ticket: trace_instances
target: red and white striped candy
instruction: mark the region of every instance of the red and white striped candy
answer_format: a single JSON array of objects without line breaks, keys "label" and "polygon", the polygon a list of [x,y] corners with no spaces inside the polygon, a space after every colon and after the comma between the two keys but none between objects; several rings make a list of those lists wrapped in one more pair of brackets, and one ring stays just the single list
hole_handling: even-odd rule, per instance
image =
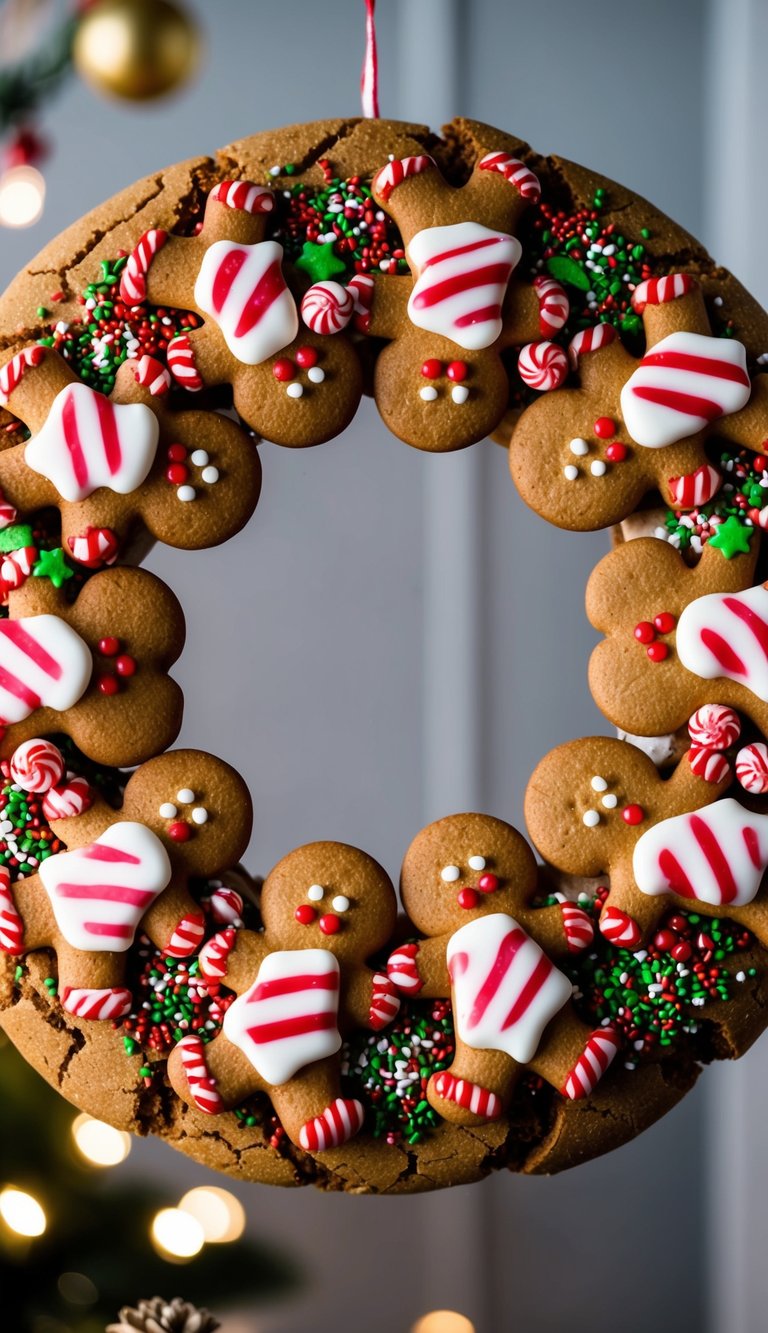
[{"label": "red and white striped candy", "polygon": [[364,1108],[358,1100],[337,1098],[323,1113],[307,1122],[300,1130],[299,1143],[303,1150],[310,1152],[322,1152],[342,1145],[355,1135],[362,1127],[364,1119]]},{"label": "red and white striped candy", "polygon": [[38,345],[33,345],[25,348],[13,356],[11,360],[0,369],[0,405],[5,406],[13,392],[20,382],[28,368],[40,365],[46,354],[46,349]]},{"label": "red and white striped candy", "polygon": [[94,794],[86,778],[76,775],[63,784],[52,788],[45,793],[42,805],[43,813],[48,820],[66,819],[77,816],[85,812],[93,804]]},{"label": "red and white striped candy", "polygon": [[745,686],[764,702],[768,702],[768,589],[761,584],[740,593],[711,593],[693,600],[683,609],[677,625],[676,646],[679,658],[685,668],[702,679],[729,678]]},{"label": "red and white striped candy", "polygon": [[742,906],[751,902],[757,893],[768,862],[768,816],[749,812],[733,798],[724,798],[701,810],[670,817],[649,828],[636,843],[633,855],[634,880],[640,891],[652,897],[671,893],[715,906],[727,905]]},{"label": "red and white striped candy", "polygon": [[194,289],[194,299],[197,306],[217,324],[232,355],[242,364],[260,364],[293,341],[299,331],[299,318],[294,299],[286,284],[282,271],[283,248],[276,242],[269,240],[248,246],[220,239],[206,249]]},{"label": "red and white striped candy", "polygon": [[534,280],[533,284],[539,303],[539,323],[540,333],[545,337],[557,332],[563,328],[568,318],[570,307],[569,299],[563,287],[554,279],[545,275],[540,275]]},{"label": "red and white striped candy", "polygon": [[396,1016],[400,1008],[400,1001],[393,984],[389,977],[385,974],[378,972],[373,975],[372,986],[372,996],[369,1014],[369,1021],[373,1031],[379,1031],[390,1023]]},{"label": "red and white striped candy", "polygon": [[495,1093],[467,1080],[457,1078],[448,1071],[442,1071],[433,1077],[431,1084],[434,1093],[441,1098],[461,1107],[486,1120],[497,1119],[503,1112],[503,1103]]},{"label": "red and white striped candy", "polygon": [[401,945],[391,953],[387,962],[387,969],[388,975],[393,984],[398,990],[407,995],[415,995],[421,990],[424,983],[419,975],[417,960],[419,946],[415,943]]},{"label": "red and white striped candy", "polygon": [[607,323],[600,323],[595,326],[581,331],[571,339],[568,350],[568,356],[572,368],[577,369],[579,358],[583,355],[598,351],[616,340],[617,334],[613,326]]},{"label": "red and white striped candy", "polygon": [[537,391],[544,392],[556,389],[562,385],[568,373],[568,360],[565,352],[557,343],[544,341],[526,345],[520,350],[518,358],[518,371],[522,379],[527,386]]},{"label": "red and white striped candy", "polygon": [[218,924],[225,925],[242,926],[243,898],[237,891],[227,885],[222,885],[215,888],[208,901],[212,920]]},{"label": "red and white striped candy", "polygon": [[147,300],[147,275],[153,259],[169,238],[167,232],[160,229],[151,229],[145,232],[128,258],[121,278],[120,291],[121,300],[129,305],[136,305]]},{"label": "red and white striped candy", "polygon": [[12,525],[16,522],[18,514],[16,509],[5,497],[0,490],[0,530]]},{"label": "red and white striped candy", "polygon": [[693,435],[720,417],[739,411],[749,400],[751,389],[744,346],[735,339],[718,338],[684,331],[674,331],[653,345],[646,353],[621,391],[621,407],[626,429],[637,444],[650,448],[662,448]]},{"label": "red and white striped candy", "polygon": [[375,285],[372,277],[366,275],[356,274],[347,285],[347,290],[353,297],[353,323],[356,330],[363,333],[368,331],[370,324]]},{"label": "red and white striped candy", "polygon": [[227,968],[227,961],[236,941],[236,932],[233,928],[229,928],[216,934],[205,944],[200,952],[199,959],[200,972],[208,981],[220,981],[226,976]]},{"label": "red and white striped candy", "polygon": [[569,952],[578,953],[591,945],[594,939],[594,927],[592,919],[586,911],[574,903],[566,901],[561,904],[564,931]]},{"label": "red and white striped candy", "polygon": [[408,244],[408,258],[416,278],[408,303],[408,314],[412,324],[431,333],[448,338],[466,350],[481,350],[492,345],[498,338],[502,327],[501,310],[510,277],[521,256],[522,247],[515,237],[489,229],[476,222],[462,222],[442,226],[428,227],[416,233]]},{"label": "red and white striped candy", "polygon": [[505,152],[498,151],[486,154],[477,165],[477,169],[498,172],[503,176],[505,180],[515,188],[522,198],[532,202],[537,202],[541,194],[540,182],[537,177],[524,163]]},{"label": "red and white striped candy", "polygon": [[642,938],[642,933],[638,925],[633,918],[619,909],[610,905],[603,909],[599,922],[599,927],[605,939],[616,946],[632,950],[639,945]]},{"label": "red and white striped candy", "polygon": [[52,615],[0,620],[0,719],[7,724],[20,722],[41,706],[63,711],[73,706],[82,696],[90,680],[93,664],[90,649],[75,631],[64,621]]},{"label": "red and white striped candy", "polygon": [[143,355],[137,363],[135,373],[136,382],[148,389],[152,396],[163,396],[170,390],[172,379],[169,370],[157,359],[148,355]]},{"label": "red and white striped candy", "polygon": [[15,904],[11,887],[10,874],[7,866],[1,866],[0,871],[0,952],[16,955],[21,954],[24,950],[24,926]]},{"label": "red and white striped candy", "polygon": [[751,794],[760,795],[768,793],[768,747],[765,743],[757,742],[744,747],[739,751],[736,757],[735,770],[737,779],[741,786]]},{"label": "red and white striped candy", "polygon": [[691,508],[705,504],[717,493],[722,480],[720,472],[714,467],[708,464],[704,464],[692,473],[668,479],[671,497],[675,505],[681,508]]},{"label": "red and white striped candy", "polygon": [[222,181],[209,194],[209,200],[217,202],[229,208],[255,215],[269,214],[274,210],[275,200],[271,190],[248,181]]},{"label": "red and white striped candy", "polygon": [[224,1109],[224,1102],[208,1070],[204,1044],[198,1035],[190,1034],[181,1039],[177,1045],[192,1099],[199,1110],[207,1114],[220,1114]]},{"label": "red and white striped candy", "polygon": [[386,204],[395,188],[408,178],[437,168],[434,159],[427,155],[418,155],[400,159],[396,159],[391,161],[374,176],[371,188],[375,197]]},{"label": "red and white striped candy", "polygon": [[679,298],[687,294],[696,288],[697,284],[694,278],[684,273],[664,275],[660,278],[649,279],[639,284],[635,289],[632,296],[632,307],[640,315],[648,304],[654,305],[663,304]]},{"label": "red and white striped candy", "polygon": [[94,527],[89,526],[84,533],[67,539],[73,559],[89,568],[97,568],[102,565],[111,565],[117,557],[120,547],[120,541],[114,531],[108,528]]},{"label": "red and white striped candy", "polygon": [[8,594],[22,586],[31,573],[38,556],[37,548],[31,546],[19,548],[0,557],[0,600],[7,601]]},{"label": "red and white striped candy", "polygon": [[193,913],[185,916],[178,922],[173,931],[170,941],[164,948],[165,953],[173,957],[186,957],[197,951],[205,932],[205,919],[202,913]]},{"label": "red and white striped candy", "polygon": [[54,399],[43,427],[26,445],[24,456],[28,466],[51,482],[60,496],[67,501],[76,502],[85,499],[101,486],[120,494],[130,494],[146,479],[155,457],[159,433],[157,416],[145,403],[117,404],[81,382],[67,385]]},{"label": "red and white striped candy", "polygon": [[129,1013],[132,1006],[132,993],[126,988],[121,987],[103,988],[66,987],[60,995],[62,1006],[66,1011],[82,1019],[93,1021],[115,1020]]},{"label": "red and white striped candy", "polygon": [[738,715],[734,710],[723,705],[713,704],[705,704],[690,716],[687,726],[690,738],[695,745],[717,750],[724,750],[736,743],[741,733],[741,723]]},{"label": "red and white striped candy", "polygon": [[590,1095],[612,1062],[620,1048],[620,1034],[612,1027],[603,1027],[594,1031],[589,1038],[582,1054],[567,1077],[562,1091],[563,1095],[571,1100],[578,1100]]},{"label": "red and white striped candy", "polygon": [[167,364],[172,376],[181,387],[191,392],[196,392],[203,388],[203,380],[197,368],[194,350],[188,334],[180,334],[169,342],[167,350]]},{"label": "red and white striped candy", "polygon": [[339,332],[346,328],[352,318],[354,307],[354,299],[351,293],[339,283],[332,281],[323,281],[314,284],[306,293],[301,302],[301,314],[305,323],[313,332],[323,335],[331,335]]},{"label": "red and white striped candy", "polygon": [[689,753],[690,765],[693,773],[708,782],[717,784],[723,781],[729,776],[731,769],[730,763],[726,756],[713,749],[698,745],[692,747]]},{"label": "red and white striped candy", "polygon": [[10,774],[14,782],[24,790],[31,793],[42,793],[59,783],[63,775],[65,766],[63,757],[58,747],[48,740],[36,738],[22,743],[14,752],[10,760]]}]

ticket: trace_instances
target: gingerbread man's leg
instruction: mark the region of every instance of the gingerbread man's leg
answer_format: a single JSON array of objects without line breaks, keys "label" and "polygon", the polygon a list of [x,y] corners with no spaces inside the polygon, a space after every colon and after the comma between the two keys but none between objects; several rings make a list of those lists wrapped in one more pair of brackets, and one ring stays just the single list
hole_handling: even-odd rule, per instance
[{"label": "gingerbread man's leg", "polygon": [[364,1111],[360,1101],[340,1097],[339,1068],[337,1057],[332,1056],[316,1062],[302,1070],[297,1078],[279,1087],[270,1088],[269,1093],[274,1109],[290,1139],[308,1152],[321,1152],[341,1145],[356,1134],[363,1125]]},{"label": "gingerbread man's leg", "polygon": [[461,1125],[475,1125],[499,1118],[509,1102],[515,1082],[522,1067],[505,1053],[491,1050],[478,1050],[467,1045],[457,1034],[454,1060],[448,1069],[431,1076],[427,1094],[429,1102],[443,1119]]},{"label": "gingerbread man's leg", "polygon": [[131,989],[122,984],[124,967],[122,955],[95,952],[84,954],[60,938],[57,943],[58,991],[63,1009],[79,1018],[89,1020],[107,1020],[121,1017],[130,1011],[132,1003]]},{"label": "gingerbread man's leg", "polygon": [[207,1114],[218,1114],[243,1102],[256,1091],[263,1091],[265,1087],[247,1057],[221,1034],[206,1046],[197,1034],[191,1034],[180,1041],[171,1053],[167,1067],[168,1077],[175,1092],[186,1102]]},{"label": "gingerbread man's leg", "polygon": [[149,910],[142,921],[142,928],[159,950],[173,957],[187,957],[199,948],[205,931],[205,918],[203,912],[182,884],[172,882]]},{"label": "gingerbread man's leg", "polygon": [[591,1030],[577,1019],[572,1008],[568,1006],[557,1015],[548,1026],[541,1044],[530,1066],[533,1070],[570,1100],[578,1100],[590,1095],[617,1054],[621,1043],[617,1030],[609,1025]]}]

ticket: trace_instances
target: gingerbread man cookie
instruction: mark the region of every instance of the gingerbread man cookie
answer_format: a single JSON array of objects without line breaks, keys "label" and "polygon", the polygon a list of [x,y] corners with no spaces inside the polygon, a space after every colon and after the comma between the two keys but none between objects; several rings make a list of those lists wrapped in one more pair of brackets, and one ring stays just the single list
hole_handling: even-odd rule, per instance
[{"label": "gingerbread man cookie", "polygon": [[47,733],[65,733],[96,763],[114,766],[133,766],[173,743],[181,723],[183,701],[179,687],[166,673],[183,648],[185,629],[182,611],[174,594],[155,576],[144,570],[122,567],[93,574],[72,604],[64,591],[46,580],[31,578],[9,595],[9,617],[0,621],[0,755],[7,756],[26,738]]},{"label": "gingerbread man cookie", "polygon": [[[505,151],[479,153],[468,182],[459,190],[447,184],[432,157],[423,154],[389,162],[373,178],[371,188],[375,201],[392,215],[401,231],[412,275],[356,276],[345,288],[334,282],[316,284],[306,295],[301,307],[304,320],[321,332],[334,332],[354,318],[357,329],[389,341],[376,361],[375,392],[377,406],[388,427],[405,442],[425,450],[440,451],[462,448],[486,437],[499,423],[509,403],[508,377],[501,353],[511,346],[545,338],[563,327],[568,315],[568,300],[561,286],[543,276],[532,286],[509,283],[523,251],[513,232],[527,204],[539,199],[540,189],[536,175],[522,162]],[[548,342],[535,349],[536,358],[554,358],[564,379],[567,367],[563,350]]]},{"label": "gingerbread man cookie", "polygon": [[[142,765],[128,781],[119,813],[92,792],[79,801],[79,812],[51,820],[51,827],[69,849],[43,860],[36,875],[17,881],[12,890],[8,882],[0,883],[0,950],[21,956],[39,949],[53,949],[57,958],[59,999],[67,1011],[87,1020],[116,1019],[130,1010],[132,996],[124,981],[125,959],[139,928],[167,955],[181,958],[197,951],[204,935],[204,916],[187,889],[190,878],[215,874],[237,862],[247,844],[252,823],[249,791],[238,774],[222,761],[201,752],[184,750],[165,754]],[[38,755],[36,771],[45,766]]]},{"label": "gingerbread man cookie", "polygon": [[256,433],[279,445],[298,446],[315,445],[336,436],[353,418],[363,389],[359,361],[347,338],[326,341],[300,326],[296,302],[283,273],[283,246],[265,237],[267,223],[276,205],[273,191],[246,181],[223,181],[209,193],[202,230],[194,237],[174,236],[156,228],[145,233],[134,248],[122,277],[121,296],[127,305],[148,299],[154,304],[168,304],[197,311],[205,322],[202,327],[174,338],[168,346],[168,366],[181,387],[193,392],[207,385],[231,384],[235,408]]},{"label": "gingerbread man cookie", "polygon": [[322,842],[300,847],[281,860],[263,883],[260,904],[265,933],[225,931],[214,937],[200,954],[202,975],[235,991],[239,997],[226,1012],[222,1034],[204,1049],[198,1037],[184,1038],[172,1054],[168,1069],[173,1088],[189,1103],[212,1114],[237,1105],[255,1091],[266,1091],[289,1138],[308,1152],[319,1152],[343,1143],[361,1128],[364,1110],[358,1101],[341,1097],[339,1054],[343,1032],[358,1026],[377,1032],[395,1017],[400,1003],[387,975],[370,970],[365,961],[389,941],[397,912],[394,889],[384,870],[367,854],[344,844]]},{"label": "gingerbread man cookie", "polygon": [[0,452],[0,486],[8,504],[28,515],[52,505],[61,511],[61,544],[79,561],[91,567],[112,562],[139,523],[151,537],[188,550],[214,546],[235,534],[252,514],[259,496],[262,469],[251,442],[235,423],[214,412],[171,411],[164,402],[172,381],[169,372],[150,356],[122,364],[110,399],[81,382],[56,352],[36,345],[22,349],[0,369],[0,402],[31,430],[31,440]]},{"label": "gingerbread man cookie", "polygon": [[701,289],[690,275],[679,273],[639,283],[631,299],[635,311],[642,315],[647,341],[645,355],[638,362],[623,347],[613,326],[603,323],[578,333],[570,344],[570,359],[579,376],[579,385],[542,396],[525,410],[513,431],[509,449],[511,473],[525,502],[550,522],[569,530],[594,530],[620,521],[629,515],[648,492],[658,488],[667,504],[676,509],[700,506],[712,498],[721,483],[720,473],[708,460],[705,444],[715,434],[758,449],[768,430],[768,386],[761,376],[750,382],[745,348],[737,339],[712,337]]},{"label": "gingerbread man cookie", "polygon": [[647,939],[666,911],[674,904],[706,915],[727,916],[747,927],[765,945],[768,941],[768,897],[760,887],[768,862],[768,815],[752,813],[731,797],[722,798],[732,779],[727,772],[718,782],[699,776],[686,755],[667,780],[661,777],[651,760],[632,744],[609,738],[590,738],[559,745],[540,762],[531,778],[525,798],[525,816],[531,839],[545,861],[566,874],[609,877],[609,890],[599,923],[607,939],[632,949]]},{"label": "gingerbread man cookie", "polygon": [[713,542],[707,543],[697,564],[691,568],[672,546],[651,536],[625,543],[604,557],[592,572],[587,586],[586,607],[591,624],[607,636],[592,653],[589,668],[590,689],[597,705],[614,725],[636,735],[657,736],[675,731],[704,705],[728,705],[749,717],[763,734],[768,734],[768,587],[760,583],[752,587],[757,549],[726,560]]},{"label": "gingerbread man cookie", "polygon": [[529,905],[538,885],[535,861],[524,839],[508,824],[489,815],[469,814],[446,817],[422,830],[406,852],[401,875],[401,897],[410,921],[427,938],[398,947],[389,958],[388,974],[404,994],[452,998],[457,1048],[451,1067],[430,1079],[428,1099],[442,1117],[460,1124],[475,1124],[500,1117],[508,1104],[521,1068],[530,1067],[572,1100],[591,1092],[619,1049],[615,1032],[607,1027],[591,1032],[576,1016],[571,1005],[572,984],[550,959],[580,951],[591,943],[594,931],[588,914],[570,901],[537,910]]}]

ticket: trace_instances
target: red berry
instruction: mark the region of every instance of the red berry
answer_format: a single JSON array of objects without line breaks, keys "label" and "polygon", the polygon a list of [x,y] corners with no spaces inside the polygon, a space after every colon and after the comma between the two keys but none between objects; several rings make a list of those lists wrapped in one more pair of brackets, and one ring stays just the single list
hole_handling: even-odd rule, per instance
[{"label": "red berry", "polygon": [[314,347],[308,346],[297,349],[296,354],[296,361],[299,367],[304,368],[310,368],[316,365],[318,360],[318,352]]},{"label": "red berry", "polygon": [[457,896],[457,900],[460,906],[465,909],[470,910],[477,906],[479,900],[476,890],[469,888],[463,888]]},{"label": "red berry", "polygon": [[105,656],[115,656],[120,650],[120,640],[113,636],[108,636],[103,638],[99,641],[98,648],[99,653]]},{"label": "red berry", "polygon": [[646,650],[648,656],[650,660],[657,663],[666,659],[669,654],[669,649],[667,645],[660,642],[655,642],[648,646]]},{"label": "red berry", "polygon": [[499,881],[496,875],[490,873],[486,873],[480,876],[477,887],[482,893],[491,893],[497,890],[499,886]]},{"label": "red berry", "polygon": [[670,612],[664,612],[657,614],[654,618],[654,624],[658,632],[662,634],[669,634],[675,627],[676,623],[676,619]]},{"label": "red berry", "polygon": [[167,481],[173,485],[180,485],[184,483],[188,480],[189,473],[187,467],[181,463],[173,463],[166,469],[165,476]]},{"label": "red berry", "polygon": [[421,375],[426,378],[433,379],[439,378],[442,374],[443,367],[441,361],[435,358],[429,358],[423,362],[421,369]]},{"label": "red berry", "polygon": [[294,915],[297,922],[306,926],[311,924],[315,921],[317,914],[316,910],[308,904],[301,904],[296,909]]},{"label": "red berry", "polygon": [[279,381],[289,381],[296,377],[296,367],[293,361],[289,358],[279,358],[273,365],[273,375]]},{"label": "red berry", "polygon": [[167,458],[172,463],[179,463],[184,461],[187,456],[187,449],[183,444],[175,443],[170,446],[167,451]]},{"label": "red berry", "polygon": [[594,424],[594,432],[597,437],[603,439],[611,438],[616,432],[616,423],[611,419],[607,417],[599,417]]},{"label": "red berry", "polygon": [[453,381],[460,382],[466,378],[467,374],[467,364],[461,361],[454,361],[449,364],[446,371],[447,377]]},{"label": "red berry", "polygon": [[656,949],[662,952],[670,951],[678,942],[675,934],[670,929],[662,929],[656,935],[654,939],[654,945]]},{"label": "red berry", "polygon": [[327,935],[332,935],[338,932],[341,926],[341,919],[335,914],[329,913],[324,915],[320,918],[319,925],[322,932]]},{"label": "red berry", "polygon": [[123,654],[116,659],[115,664],[115,669],[118,674],[123,677],[129,677],[135,674],[137,666],[135,659],[129,655]]},{"label": "red berry", "polygon": [[679,962],[685,962],[691,957],[692,951],[690,944],[684,940],[680,940],[671,950],[672,957]]},{"label": "red berry", "polygon": [[98,682],[98,688],[101,693],[106,696],[113,696],[119,691],[119,682],[115,676],[102,676]]},{"label": "red berry", "polygon": [[638,622],[634,630],[634,637],[641,643],[647,644],[653,642],[656,637],[656,632],[652,623],[647,621]]},{"label": "red berry", "polygon": [[186,842],[190,838],[192,830],[187,822],[177,821],[169,825],[167,832],[168,836],[173,840],[177,842]]},{"label": "red berry", "polygon": [[625,461],[627,454],[627,448],[622,442],[614,442],[606,446],[605,455],[608,460],[613,463],[619,463]]},{"label": "red berry", "polygon": [[641,806],[633,803],[626,806],[622,809],[622,818],[628,825],[633,826],[637,825],[644,820],[645,816]]}]

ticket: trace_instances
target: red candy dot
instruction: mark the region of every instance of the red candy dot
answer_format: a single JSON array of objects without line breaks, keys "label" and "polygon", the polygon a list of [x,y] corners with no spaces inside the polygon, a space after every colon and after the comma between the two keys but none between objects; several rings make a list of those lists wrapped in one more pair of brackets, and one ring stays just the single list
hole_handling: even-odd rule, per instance
[{"label": "red candy dot", "polygon": [[165,476],[167,481],[173,485],[180,485],[188,480],[189,474],[187,467],[181,463],[173,463],[166,469]]},{"label": "red candy dot", "polygon": [[615,435],[616,431],[616,423],[611,419],[607,417],[599,417],[594,424],[594,432],[597,437],[603,439],[608,439]]},{"label": "red candy dot", "polygon": [[676,619],[670,612],[662,612],[654,617],[654,624],[657,631],[662,634],[669,634],[675,627],[676,623]]},{"label": "red candy dot", "polygon": [[477,887],[482,893],[491,893],[497,890],[499,886],[499,879],[493,874],[487,873],[480,876]]},{"label": "red candy dot", "polygon": [[113,636],[108,636],[101,639],[98,644],[98,649],[99,653],[105,656],[114,656],[120,651],[120,640]]},{"label": "red candy dot", "polygon": [[322,932],[327,935],[332,935],[338,932],[341,926],[341,920],[337,915],[331,913],[323,915],[320,919],[319,926]]},{"label": "red candy dot", "polygon": [[457,901],[462,908],[470,910],[476,907],[479,901],[477,892],[473,889],[469,888],[463,888],[457,896]]},{"label": "red candy dot", "polygon": [[688,924],[683,916],[676,915],[669,918],[669,928],[679,934],[684,934],[688,928]]},{"label": "red candy dot", "polygon": [[118,674],[123,677],[129,677],[136,673],[137,665],[135,659],[127,654],[123,654],[116,659],[115,665],[115,669]]},{"label": "red candy dot", "polygon": [[98,688],[101,693],[106,696],[113,696],[119,691],[119,681],[113,676],[102,676],[98,682]]},{"label": "red candy dot", "polygon": [[654,939],[654,945],[656,949],[662,952],[668,952],[677,944],[677,938],[673,931],[666,929],[662,929],[656,935]]},{"label": "red candy dot", "polygon": [[299,367],[304,368],[310,368],[316,365],[318,358],[318,353],[314,347],[306,346],[298,349],[296,353],[296,361]]},{"label": "red candy dot", "polygon": [[627,454],[627,448],[622,442],[614,442],[606,447],[605,455],[608,460],[613,463],[619,463],[625,461]]},{"label": "red candy dot", "polygon": [[646,650],[648,658],[655,663],[663,662],[669,655],[669,649],[667,645],[659,642],[656,642],[649,645]]},{"label": "red candy dot", "polygon": [[633,826],[637,825],[644,820],[645,816],[642,807],[636,804],[629,804],[622,809],[622,818],[628,825]]},{"label": "red candy dot", "polygon": [[167,456],[170,462],[175,463],[183,462],[187,456],[187,450],[185,446],[179,443],[175,443],[168,448],[167,452]]},{"label": "red candy dot", "polygon": [[315,909],[308,904],[301,904],[296,909],[294,915],[297,922],[303,925],[307,926],[311,924],[315,921],[317,914]]},{"label": "red candy dot", "polygon": [[421,371],[421,375],[426,378],[433,379],[439,378],[442,373],[442,362],[434,358],[429,358],[422,363]]},{"label": "red candy dot", "polygon": [[641,643],[647,644],[653,642],[656,636],[656,632],[654,626],[651,622],[644,621],[638,623],[634,630],[634,637]]},{"label": "red candy dot", "polygon": [[191,837],[191,828],[186,822],[178,821],[171,824],[167,830],[168,835],[174,842],[186,842]]},{"label": "red candy dot", "polygon": [[679,962],[685,962],[691,957],[692,951],[690,944],[684,940],[680,940],[671,950],[672,957]]},{"label": "red candy dot", "polygon": [[288,358],[280,358],[273,364],[273,375],[279,381],[288,381],[293,379],[296,374],[296,367],[293,361]]},{"label": "red candy dot", "polygon": [[456,382],[461,382],[467,377],[467,364],[461,361],[454,361],[448,365],[446,373],[448,378]]}]

